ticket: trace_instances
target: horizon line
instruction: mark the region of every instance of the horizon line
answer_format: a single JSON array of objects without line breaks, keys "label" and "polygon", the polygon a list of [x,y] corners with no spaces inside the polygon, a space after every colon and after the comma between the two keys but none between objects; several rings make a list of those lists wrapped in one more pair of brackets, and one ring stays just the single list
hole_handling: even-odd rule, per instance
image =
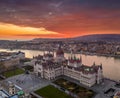
[{"label": "horizon line", "polygon": [[62,38],[58,37],[59,38],[55,37],[57,38],[53,37],[55,38],[45,37],[40,37],[36,38],[38,37],[26,40],[22,39],[3,39],[5,38],[1,39],[0,38],[0,42],[1,40],[10,41],[29,41],[37,39],[52,39],[50,40],[54,39],[58,40],[57,39],[59,40],[60,39],[70,39],[74,38],[87,36],[98,35],[120,35],[120,34],[116,34],[112,33],[108,34],[107,33],[105,34],[92,34],[80,35],[82,36],[78,35],[80,36],[70,37],[65,37],[67,38],[61,37]]}]

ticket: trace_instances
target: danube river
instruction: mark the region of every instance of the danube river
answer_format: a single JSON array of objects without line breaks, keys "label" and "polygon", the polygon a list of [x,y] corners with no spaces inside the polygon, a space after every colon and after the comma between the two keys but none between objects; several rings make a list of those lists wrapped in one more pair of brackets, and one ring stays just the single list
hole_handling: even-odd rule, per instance
[{"label": "danube river", "polygon": [[[102,62],[103,68],[103,72],[105,77],[108,78],[112,79],[117,81],[120,80],[120,58],[109,57],[99,56],[98,56],[82,55],[84,54],[81,55],[82,59],[82,63],[86,65],[90,66],[95,62],[97,64],[101,64]],[[45,53],[43,51],[29,50],[21,50],[23,49],[17,50],[11,50],[13,51],[5,49],[0,49],[0,51],[16,52],[20,51],[25,52],[26,56],[26,57],[31,58],[34,56],[36,56],[40,54],[41,54]],[[68,58],[70,55],[70,53],[65,53],[65,57]],[[74,54],[78,57],[80,57],[80,54]]]}]

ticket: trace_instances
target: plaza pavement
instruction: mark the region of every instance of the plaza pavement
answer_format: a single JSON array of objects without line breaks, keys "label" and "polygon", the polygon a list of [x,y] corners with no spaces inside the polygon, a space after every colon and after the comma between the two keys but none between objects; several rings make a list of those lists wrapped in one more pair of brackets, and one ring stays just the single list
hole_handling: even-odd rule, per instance
[{"label": "plaza pavement", "polygon": [[[117,90],[118,89],[114,88],[115,82],[112,81],[107,79],[104,79],[104,82],[102,84],[98,84],[97,86],[97,84],[90,88],[93,90],[93,91],[97,93],[95,97],[93,98],[113,98],[114,95]],[[110,88],[115,89],[115,92],[111,92],[107,94],[103,93],[106,91],[110,89],[112,89]]]},{"label": "plaza pavement", "polygon": [[49,80],[43,79],[39,77],[35,76],[37,75],[31,74],[22,74],[20,75],[16,75],[18,76],[11,77],[5,80],[6,81],[11,81],[12,82],[23,89],[24,91],[28,93],[31,92],[35,91],[36,90],[46,86],[50,84],[51,82]]}]

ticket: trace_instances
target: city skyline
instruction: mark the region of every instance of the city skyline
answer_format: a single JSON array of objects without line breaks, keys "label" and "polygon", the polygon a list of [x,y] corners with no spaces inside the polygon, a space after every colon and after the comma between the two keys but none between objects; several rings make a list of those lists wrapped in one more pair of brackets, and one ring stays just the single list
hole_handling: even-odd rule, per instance
[{"label": "city skyline", "polygon": [[0,3],[0,39],[26,40],[36,38],[67,38],[86,35],[95,34],[120,34],[120,27],[119,29],[120,23],[119,25],[120,19],[120,1],[118,0],[107,0],[1,0]]}]

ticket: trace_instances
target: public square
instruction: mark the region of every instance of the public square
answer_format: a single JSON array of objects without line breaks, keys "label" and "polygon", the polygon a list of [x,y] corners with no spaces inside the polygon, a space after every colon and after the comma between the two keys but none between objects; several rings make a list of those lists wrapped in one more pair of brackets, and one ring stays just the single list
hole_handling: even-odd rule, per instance
[{"label": "public square", "polygon": [[25,92],[29,92],[28,93],[41,88],[50,84],[50,81],[49,80],[41,79],[42,78],[35,76],[37,75],[31,74],[23,74],[19,75],[16,76],[12,77],[11,77],[3,81],[3,82],[6,81],[11,81],[12,82],[23,89]]}]

